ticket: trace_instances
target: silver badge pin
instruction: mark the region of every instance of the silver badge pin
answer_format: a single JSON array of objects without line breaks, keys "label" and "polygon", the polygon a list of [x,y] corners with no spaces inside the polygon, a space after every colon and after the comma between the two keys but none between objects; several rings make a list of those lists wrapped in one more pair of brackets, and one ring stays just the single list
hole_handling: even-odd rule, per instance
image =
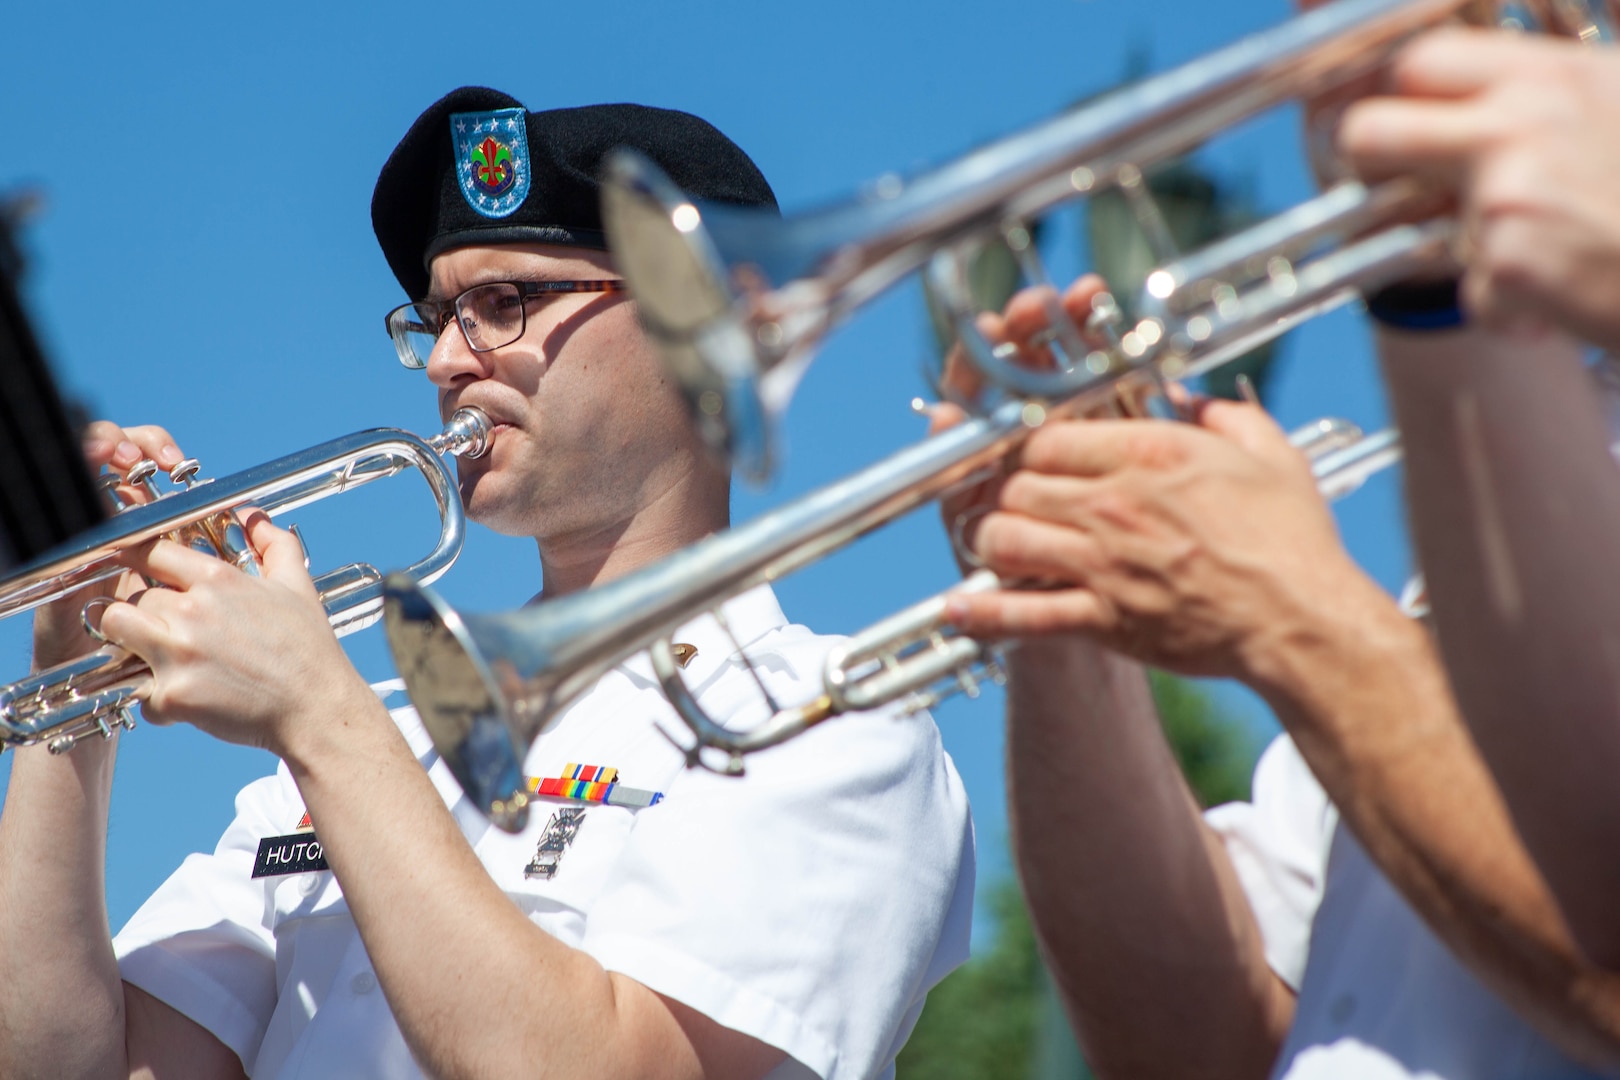
[{"label": "silver badge pin", "polygon": [[534,856],[524,869],[524,877],[550,880],[555,876],[563,853],[572,843],[577,835],[585,814],[585,807],[567,807],[553,813],[542,833]]}]

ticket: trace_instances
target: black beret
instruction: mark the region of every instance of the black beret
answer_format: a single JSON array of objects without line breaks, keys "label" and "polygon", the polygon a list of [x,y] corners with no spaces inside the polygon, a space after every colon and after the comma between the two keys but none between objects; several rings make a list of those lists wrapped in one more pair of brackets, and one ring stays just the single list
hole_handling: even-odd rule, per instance
[{"label": "black beret", "polygon": [[687,113],[631,104],[611,104],[531,112],[511,96],[487,88],[462,86],[438,100],[416,120],[385,163],[373,192],[373,228],[390,267],[410,298],[422,299],[429,289],[428,261],[440,252],[465,245],[540,242],[605,249],[598,177],[605,157],[617,146],[631,147],[655,161],[680,188],[706,200],[776,209],[776,198],[762,174],[744,152],[709,123]]}]

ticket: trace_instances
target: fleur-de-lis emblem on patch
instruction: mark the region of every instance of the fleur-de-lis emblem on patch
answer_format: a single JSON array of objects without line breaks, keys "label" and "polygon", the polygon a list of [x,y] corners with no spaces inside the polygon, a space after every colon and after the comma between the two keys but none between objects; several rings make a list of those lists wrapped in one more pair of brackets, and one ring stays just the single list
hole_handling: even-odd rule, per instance
[{"label": "fleur-de-lis emblem on patch", "polygon": [[525,110],[519,106],[503,110],[451,114],[449,126],[458,186],[468,207],[481,217],[496,220],[508,217],[524,204],[530,189],[530,152],[527,139]]},{"label": "fleur-de-lis emblem on patch", "polygon": [[473,181],[478,188],[492,195],[501,195],[513,185],[514,173],[511,151],[506,145],[492,137],[488,137],[472,149],[469,156],[473,171]]}]

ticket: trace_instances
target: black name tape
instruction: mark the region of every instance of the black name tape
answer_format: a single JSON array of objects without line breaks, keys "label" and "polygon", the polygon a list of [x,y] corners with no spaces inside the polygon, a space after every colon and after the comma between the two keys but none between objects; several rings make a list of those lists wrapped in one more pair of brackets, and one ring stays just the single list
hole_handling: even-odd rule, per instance
[{"label": "black name tape", "polygon": [[320,843],[312,833],[305,832],[261,839],[251,878],[258,878],[328,870],[329,866]]}]

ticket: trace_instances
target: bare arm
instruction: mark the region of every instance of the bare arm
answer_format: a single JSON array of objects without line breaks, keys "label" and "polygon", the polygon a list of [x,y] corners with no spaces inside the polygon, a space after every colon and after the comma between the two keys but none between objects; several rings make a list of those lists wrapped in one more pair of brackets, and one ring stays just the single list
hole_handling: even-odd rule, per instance
[{"label": "bare arm", "polygon": [[1037,933],[1090,1065],[1103,1077],[1266,1076],[1292,1017],[1292,993],[1267,966],[1257,926],[1221,842],[1205,824],[1165,742],[1141,667],[1075,636],[1029,640],[1009,657],[1008,783],[1015,854]]},{"label": "bare arm", "polygon": [[83,748],[65,760],[48,760],[41,746],[17,751],[0,826],[0,947],[6,986],[27,988],[26,994],[10,995],[0,1013],[0,1072],[6,1075],[109,1076],[120,1075],[124,1021],[121,985],[111,943],[103,897],[107,809],[113,768],[113,746],[94,745]]},{"label": "bare arm", "polygon": [[[39,746],[16,750],[0,823],[0,984],[12,989],[0,998],[0,1074],[9,1077],[242,1077],[242,1064],[214,1036],[167,1006],[122,983],[112,947],[105,903],[105,864],[108,810],[117,741],[87,740],[72,753],[58,759]],[[106,463],[125,470],[142,456],[157,457],[171,442],[166,432],[150,426],[123,431],[103,422],[92,427],[88,455],[94,468]],[[81,597],[41,611],[36,622],[36,666],[48,666],[94,645],[76,628]]]},{"label": "bare arm", "polygon": [[732,1030],[623,976],[607,972],[595,959],[536,928],[488,876],[406,744],[370,690],[360,685],[344,722],[289,750],[287,760],[313,818],[321,823],[322,842],[398,1022],[413,1052],[431,1075],[451,1077],[753,1077],[765,1074],[783,1058],[781,1051]]},{"label": "bare arm", "polygon": [[1383,332],[1380,349],[1397,416],[1406,439],[1409,507],[1443,652],[1462,710],[1522,834],[1582,945],[1605,967],[1620,967],[1620,869],[1609,855],[1620,841],[1620,800],[1612,795],[1620,765],[1620,577],[1612,572],[1620,539],[1620,474],[1607,449],[1607,428],[1575,348],[1548,335],[1508,337],[1480,332],[1417,336]]},{"label": "bare arm", "polygon": [[1568,1053],[1591,1063],[1620,1061],[1620,977],[1587,961],[1578,949],[1548,887],[1514,829],[1502,796],[1465,727],[1432,644],[1423,630],[1386,603],[1370,606],[1272,655],[1256,682],[1368,855],[1451,951],[1506,1002]]},{"label": "bare arm", "polygon": [[264,557],[265,575],[257,580],[172,543],[161,543],[135,565],[172,587],[108,609],[102,629],[149,659],[157,676],[146,711],[164,720],[192,722],[227,740],[265,745],[285,760],[302,795],[395,1017],[413,1053],[431,1075],[451,1077],[755,1077],[770,1071],[783,1052],[721,1025],[620,976],[533,925],[490,878],[386,711],[346,659],[327,625],[294,540],[261,516],[250,522],[250,535]]},{"label": "bare arm", "polygon": [[1607,968],[1620,964],[1620,871],[1612,867],[1620,802],[1609,796],[1620,746],[1615,643],[1620,599],[1606,572],[1620,528],[1620,498],[1606,433],[1572,349],[1530,328],[1548,320],[1590,341],[1620,349],[1620,192],[1613,180],[1620,153],[1620,57],[1611,50],[1488,32],[1446,31],[1419,40],[1396,60],[1391,83],[1405,97],[1364,100],[1347,111],[1338,137],[1345,154],[1366,174],[1413,170],[1456,191],[1468,251],[1461,296],[1474,324],[1500,331],[1413,336],[1387,331],[1379,336],[1386,378],[1407,446],[1408,497],[1416,541],[1428,577],[1443,653],[1464,713],[1522,834],[1583,948]]},{"label": "bare arm", "polygon": [[[1007,763],[1012,838],[1022,885],[1043,951],[1091,1068],[1108,1077],[1188,1076],[1195,1064],[1210,1076],[1265,1076],[1292,1017],[1292,992],[1268,969],[1257,927],[1222,844],[1205,823],[1165,740],[1142,667],[1076,634],[1029,639],[1009,656]],[[1021,361],[1039,369],[1052,363],[1038,333],[1048,325],[1050,297],[1034,287],[1015,294],[1002,313],[980,315],[980,329],[991,341],[1017,343]],[[948,529],[994,507],[1002,486],[998,476],[946,499],[942,508]],[[1084,327],[1102,279],[1088,274],[1063,291],[1060,303],[1077,326]],[[945,364],[945,383],[957,398],[972,400],[982,388],[981,380],[955,349]],[[955,405],[941,405],[934,409],[932,429],[938,431],[961,416]]]}]

